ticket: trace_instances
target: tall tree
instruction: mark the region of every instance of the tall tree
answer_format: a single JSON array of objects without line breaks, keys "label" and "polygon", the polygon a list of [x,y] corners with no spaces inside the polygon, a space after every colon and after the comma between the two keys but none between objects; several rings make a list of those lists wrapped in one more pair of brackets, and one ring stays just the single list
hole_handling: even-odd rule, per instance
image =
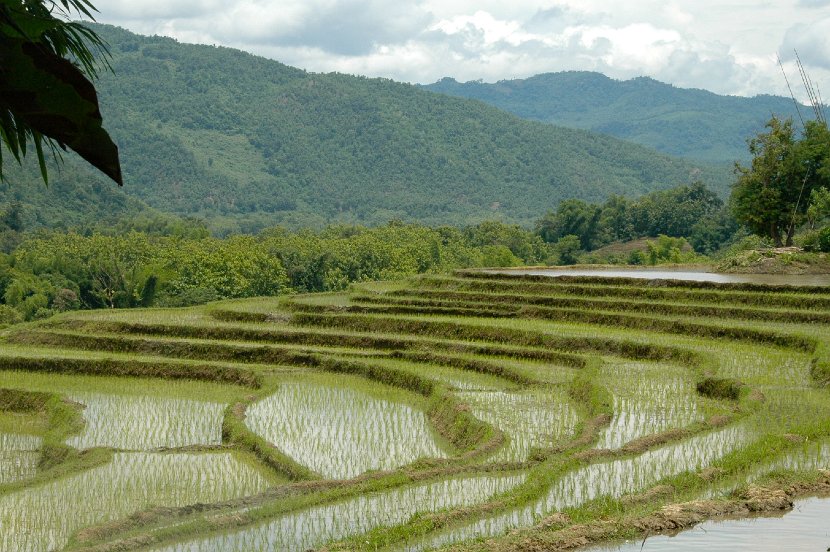
[{"label": "tall tree", "polygon": [[95,33],[81,24],[69,20],[74,14],[92,19],[93,5],[87,0],[0,0],[0,180],[2,180],[3,149],[7,150],[19,162],[27,153],[28,144],[33,144],[44,181],[48,182],[44,145],[56,155],[59,148],[73,150],[120,185],[122,178],[117,147],[104,129],[95,88],[90,79],[97,75],[96,53],[106,53],[105,45]]},{"label": "tall tree", "polygon": [[830,132],[823,121],[807,121],[802,137],[796,137],[791,118],[783,121],[774,116],[766,125],[768,130],[759,134],[749,142],[749,150],[753,157],[750,168],[736,163],[737,180],[734,184],[731,199],[732,210],[737,220],[748,227],[754,233],[772,239],[776,246],[791,245],[795,230],[804,222],[812,190],[830,184]]}]

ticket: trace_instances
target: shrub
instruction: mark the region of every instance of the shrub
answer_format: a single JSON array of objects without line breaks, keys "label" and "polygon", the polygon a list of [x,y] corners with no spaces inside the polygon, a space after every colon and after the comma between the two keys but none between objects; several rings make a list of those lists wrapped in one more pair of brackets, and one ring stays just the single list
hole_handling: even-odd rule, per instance
[{"label": "shrub", "polygon": [[821,229],[809,231],[802,235],[799,240],[800,244],[806,251],[819,252],[830,252],[830,226],[827,226]]},{"label": "shrub", "polygon": [[0,326],[4,326],[19,323],[23,321],[24,319],[23,315],[16,309],[8,305],[0,304]]}]

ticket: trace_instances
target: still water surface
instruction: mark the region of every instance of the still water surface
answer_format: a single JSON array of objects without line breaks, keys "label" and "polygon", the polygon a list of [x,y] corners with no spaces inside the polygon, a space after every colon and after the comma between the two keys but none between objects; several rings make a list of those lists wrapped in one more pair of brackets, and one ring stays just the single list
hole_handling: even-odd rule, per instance
[{"label": "still water surface", "polygon": [[648,279],[666,279],[690,281],[724,283],[747,283],[769,285],[830,286],[830,274],[798,275],[768,274],[733,274],[719,273],[690,269],[676,270],[661,268],[582,269],[544,268],[538,269],[487,270],[488,273],[500,274],[546,276],[554,277],[568,276],[613,277]]},{"label": "still water surface", "polygon": [[647,538],[644,543],[640,540],[598,548],[592,548],[588,552],[708,552],[721,551],[774,552],[786,551],[824,552],[830,548],[830,496],[797,501],[793,510],[777,517],[758,517],[746,519],[709,521],[674,536],[661,535]]}]

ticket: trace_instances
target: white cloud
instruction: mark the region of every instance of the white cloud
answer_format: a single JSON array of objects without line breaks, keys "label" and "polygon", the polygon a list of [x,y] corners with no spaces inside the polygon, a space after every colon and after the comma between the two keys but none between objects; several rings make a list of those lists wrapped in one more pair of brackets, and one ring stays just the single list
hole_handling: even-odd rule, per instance
[{"label": "white cloud", "polygon": [[379,0],[136,0],[112,0],[100,6],[100,21],[116,23],[138,32],[172,35],[180,40],[222,44],[241,48],[313,71],[335,71],[387,77],[410,82],[431,82],[448,75],[460,80],[520,78],[539,73],[564,70],[598,70],[618,79],[645,75],[680,86],[703,88],[727,94],[787,93],[775,54],[797,48],[819,88],[830,90],[830,0],[732,0],[729,4],[718,0],[643,0],[615,3],[600,0],[417,0],[411,3]]},{"label": "white cloud", "polygon": [[824,69],[830,69],[830,15],[828,17],[802,24],[795,25],[787,30],[781,49],[781,57],[788,60],[793,60],[796,50],[800,59],[805,64]]}]

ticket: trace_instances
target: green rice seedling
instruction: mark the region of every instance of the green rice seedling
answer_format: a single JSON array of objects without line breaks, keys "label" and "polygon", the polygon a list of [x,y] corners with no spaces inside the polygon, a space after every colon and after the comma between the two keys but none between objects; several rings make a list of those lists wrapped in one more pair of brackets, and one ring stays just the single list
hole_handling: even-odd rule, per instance
[{"label": "green rice seedling", "polygon": [[172,448],[193,445],[217,445],[221,443],[221,430],[224,405],[220,403],[142,396],[124,396],[93,393],[73,393],[68,395],[70,399],[84,405],[83,415],[86,425],[80,433],[69,438],[66,443],[75,448],[109,447],[125,450],[147,450],[157,448]]},{"label": "green rice seedling", "polygon": [[149,396],[177,400],[191,400],[195,397],[208,403],[230,403],[250,393],[248,389],[208,382],[182,380],[170,381],[154,378],[126,378],[111,376],[99,376],[31,373],[23,371],[0,371],[0,387],[19,390],[26,390],[38,393],[54,393],[67,395],[89,393],[137,398]]},{"label": "green rice seedling", "polygon": [[36,451],[8,450],[0,450],[0,485],[17,482],[34,477],[37,472],[37,468],[40,457],[40,453]]},{"label": "green rice seedling", "polygon": [[806,387],[810,385],[810,359],[809,355],[768,347],[759,347],[732,342],[728,347],[718,346],[712,343],[696,344],[698,350],[705,351],[717,358],[717,377],[729,378],[753,387],[765,387],[786,382],[790,385]]},{"label": "green rice seedling", "polygon": [[[518,313],[520,309],[528,307],[545,307],[557,309],[573,309],[621,312],[640,312],[643,301],[623,298],[590,298],[568,295],[539,295],[496,293],[482,293],[469,291],[425,290],[407,289],[390,296],[358,296],[352,299],[357,304],[392,305],[403,305],[413,307],[446,307],[457,306],[472,309],[503,307],[504,311]],[[830,311],[761,308],[755,307],[737,307],[700,303],[651,301],[648,308],[651,314],[783,322],[790,323],[830,323]]]},{"label": "green rice seedling", "polygon": [[276,392],[248,408],[246,422],[250,429],[276,445],[286,454],[312,470],[329,478],[350,478],[369,470],[389,470],[423,457],[432,458],[445,456],[430,430],[425,414],[407,405],[376,397],[359,390],[340,385],[328,385],[312,382],[299,382],[280,385]]},{"label": "green rice seedling", "polygon": [[528,459],[532,448],[550,448],[573,435],[580,418],[575,408],[571,405],[566,390],[556,387],[545,387],[521,391],[472,391],[457,393],[459,399],[470,406],[473,415],[501,430],[509,439],[507,445],[498,451],[490,460],[499,462],[523,461]]},{"label": "green rice seedling", "polygon": [[599,372],[599,380],[613,395],[613,417],[609,425],[600,435],[597,448],[616,449],[629,442],[647,435],[659,433],[674,428],[680,428],[702,420],[703,414],[699,408],[692,375],[683,367],[666,364],[627,362],[606,358]]},{"label": "green rice seedling", "polygon": [[493,516],[487,516],[468,524],[449,528],[398,548],[410,552],[432,549],[449,544],[478,538],[502,535],[511,530],[534,525],[542,518],[552,513],[576,507],[603,496],[618,498],[624,495],[645,489],[666,477],[688,471],[702,469],[717,459],[749,442],[754,434],[746,424],[733,426],[650,451],[636,457],[592,464],[568,473],[557,480],[541,499],[524,507]]},{"label": "green rice seedling", "polygon": [[830,298],[808,294],[797,294],[790,292],[771,293],[766,291],[750,292],[698,289],[685,287],[669,288],[655,286],[652,282],[640,281],[627,286],[617,285],[607,278],[605,282],[591,283],[577,283],[564,280],[543,279],[535,281],[525,281],[515,278],[509,278],[501,280],[451,279],[443,278],[429,279],[420,280],[418,287],[428,289],[445,289],[461,291],[532,294],[541,296],[561,294],[578,297],[613,297],[639,299],[647,302],[658,301],[670,301],[786,308],[820,309],[825,310],[830,309]]},{"label": "green rice seedling", "polygon": [[376,357],[372,359],[372,364],[408,373],[443,384],[454,390],[497,390],[515,387],[512,383],[496,376],[478,372],[449,367],[415,359],[404,354],[394,355],[386,357]]},{"label": "green rice seedling", "polygon": [[764,464],[753,469],[747,477],[747,481],[756,480],[772,472],[785,470],[792,471],[823,470],[830,470],[830,440],[824,439],[818,441],[805,441],[803,445],[780,456],[771,460]]},{"label": "green rice seedling", "polygon": [[255,388],[261,386],[261,376],[246,368],[230,365],[199,363],[142,357],[136,358],[96,355],[83,352],[50,350],[44,349],[36,351],[5,346],[0,349],[0,370],[22,370],[41,373],[160,378],[174,380],[191,380],[212,381]]},{"label": "green rice seedling", "polygon": [[639,359],[660,359],[695,362],[694,355],[677,347],[654,345],[643,342],[601,339],[595,335],[596,328],[593,336],[575,339],[556,334],[549,333],[550,326],[541,326],[537,323],[531,325],[549,331],[535,332],[525,331],[525,327],[532,324],[518,323],[512,319],[507,323],[503,320],[494,320],[471,318],[463,321],[450,317],[412,317],[355,315],[326,315],[306,313],[295,315],[295,322],[324,327],[368,331],[391,331],[424,334],[445,339],[491,342],[573,351],[604,353]]},{"label": "green rice seedling", "polygon": [[238,461],[229,453],[195,454],[119,453],[106,465],[35,487],[0,496],[0,510],[3,514],[3,522],[0,526],[0,549],[24,552],[44,552],[64,547],[73,532],[90,525],[116,519],[151,505],[179,506],[204,502],[213,502],[262,492],[267,486],[267,481],[249,466]]},{"label": "green rice seedling", "polygon": [[274,550],[297,551],[313,549],[331,541],[366,532],[378,527],[400,524],[420,512],[434,512],[449,508],[460,507],[481,502],[492,496],[509,490],[523,481],[524,475],[491,476],[483,475],[448,480],[412,486],[360,496],[337,503],[313,507],[284,515],[271,522],[248,529],[154,549],[157,552],[204,552],[220,550],[224,552],[247,552],[253,550]]},{"label": "green rice seedling", "polygon": [[42,438],[38,436],[12,433],[0,433],[0,485],[15,482],[33,477],[36,473],[40,455],[39,450],[42,444]]}]

